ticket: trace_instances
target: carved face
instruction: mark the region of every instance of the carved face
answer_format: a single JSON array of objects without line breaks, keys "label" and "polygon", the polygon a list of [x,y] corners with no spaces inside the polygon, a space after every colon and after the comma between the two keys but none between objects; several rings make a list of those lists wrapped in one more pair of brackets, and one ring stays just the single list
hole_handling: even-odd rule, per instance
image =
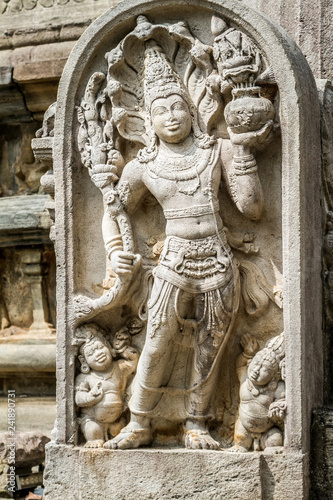
[{"label": "carved face", "polygon": [[130,345],[131,341],[130,335],[129,335],[127,331],[120,331],[116,333],[116,334],[113,341],[113,345],[114,349],[118,351]]},{"label": "carved face", "polygon": [[118,47],[116,47],[116,48],[112,50],[107,54],[108,63],[111,67],[112,66],[122,61],[123,61],[124,58],[122,50]]},{"label": "carved face", "polygon": [[181,96],[173,94],[165,98],[157,98],[152,104],[151,111],[152,123],[155,131],[158,137],[165,142],[170,143],[179,143],[185,140],[189,136],[192,124],[190,112],[188,106]]},{"label": "carved face", "polygon": [[99,340],[97,340],[88,343],[84,348],[84,355],[86,359],[87,363],[91,369],[98,371],[104,371],[110,366],[112,362],[112,358],[111,353],[108,347]]},{"label": "carved face", "polygon": [[267,360],[263,358],[259,352],[252,360],[248,368],[248,376],[251,381],[252,382],[258,385],[265,385],[269,383],[277,371],[277,367]]}]

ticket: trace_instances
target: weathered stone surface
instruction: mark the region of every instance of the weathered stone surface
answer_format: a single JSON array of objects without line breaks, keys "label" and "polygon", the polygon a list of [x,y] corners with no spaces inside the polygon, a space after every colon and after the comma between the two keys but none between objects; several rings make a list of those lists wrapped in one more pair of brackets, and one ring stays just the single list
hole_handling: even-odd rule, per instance
[{"label": "weathered stone surface", "polygon": [[[79,496],[78,490],[80,482],[79,476],[80,472],[79,467],[79,449],[71,446],[59,446],[55,445],[51,442],[46,447],[46,456],[44,476],[44,485],[48,483],[47,491],[44,491],[44,496],[46,500],[58,499],[63,497],[67,500],[76,500]],[[56,474],[53,469],[52,464],[57,463]],[[100,496],[101,492],[97,490],[97,494]]]},{"label": "weathered stone surface", "polygon": [[[0,18],[0,32],[5,35],[4,38],[11,38],[14,32],[21,39],[37,30],[42,25],[47,26],[46,33],[54,31],[53,37],[57,34],[58,28],[65,25],[79,26],[89,23],[111,6],[116,5],[117,1],[97,0],[98,1],[86,0],[77,1],[69,0],[70,1],[62,0],[58,1],[50,0],[32,0],[23,2],[22,0],[10,0],[6,2],[2,0],[0,7],[0,13],[3,11]],[[29,8],[25,7],[30,4]]]},{"label": "weathered stone surface", "polygon": [[5,464],[0,464],[0,500],[8,499],[9,498],[13,498],[13,495],[7,491],[7,487],[8,483],[7,479],[7,475],[10,471],[9,465]]},{"label": "weathered stone surface", "polygon": [[0,198],[0,234],[22,231],[32,229],[48,230],[51,224],[50,220],[47,213],[44,208],[46,202],[50,200],[49,195],[33,195],[25,197],[12,197]]},{"label": "weathered stone surface", "polygon": [[[256,500],[261,497],[260,466],[260,456],[253,454],[247,455],[235,455],[222,452],[171,450],[161,450],[131,451],[129,457],[127,452],[95,453],[89,450],[81,450],[79,456],[80,483],[82,500],[97,498],[95,487],[99,484],[106,498],[124,500],[170,498],[177,498],[203,500],[210,500],[221,497],[227,500],[243,500],[245,496],[249,500]],[[129,479],[125,487],[123,480],[124,476]]]},{"label": "weathered stone surface", "polygon": [[311,499],[316,500],[321,498],[331,500],[333,499],[333,406],[327,406],[314,412],[312,428],[312,441],[311,464],[310,470],[311,472]]},{"label": "weathered stone surface", "polygon": [[24,100],[23,95],[18,86],[12,79],[13,67],[9,66],[2,66],[0,69],[0,102],[1,108],[0,123],[10,121],[31,121],[31,115],[26,106]]},{"label": "weathered stone surface", "polygon": [[[1,268],[2,280],[0,309],[1,321],[1,338],[2,342],[15,342],[15,338],[18,343],[30,342],[26,337],[30,334],[28,330],[32,324],[34,315],[33,310],[37,308],[38,296],[32,297],[32,285],[28,281],[28,277],[23,273],[22,269],[23,263],[21,257],[21,250],[23,256],[27,249],[26,245],[32,244],[38,245],[34,250],[39,252],[39,257],[43,251],[42,280],[44,289],[43,296],[44,303],[43,307],[43,311],[47,312],[47,320],[55,324],[55,308],[54,297],[52,293],[55,277],[55,268],[54,255],[50,248],[40,246],[41,234],[37,231],[16,233],[10,238],[7,236],[4,242],[6,245],[17,244],[22,249],[14,249],[9,246],[5,248],[1,249]],[[40,265],[34,269],[41,273]],[[7,325],[4,320],[7,318]]]},{"label": "weathered stone surface", "polygon": [[324,393],[326,401],[332,401],[333,375],[332,361],[333,347],[332,335],[333,317],[333,296],[332,292],[333,288],[333,229],[333,152],[332,148],[333,138],[333,88],[331,83],[326,80],[317,80],[321,109],[321,132],[322,154],[322,176],[324,189],[325,203],[323,206],[324,231],[323,250],[323,282],[324,296],[323,325],[324,335],[323,339],[324,361]]},{"label": "weathered stone surface", "polygon": [[[54,80],[58,81],[61,75],[67,59],[57,59],[49,61],[45,65],[46,61],[32,62],[19,65],[14,68],[13,76],[13,80],[18,83],[23,83],[41,80]],[[49,48],[51,51],[52,49],[50,46]]]},{"label": "weathered stone surface", "polygon": [[[307,466],[307,458],[299,454],[282,455],[248,454],[234,454],[226,452],[180,450],[162,449],[114,451],[83,449],[50,443],[47,447],[47,466],[45,476],[46,491],[45,496],[46,500],[56,500],[66,492],[68,500],[98,500],[101,494],[109,500],[138,500],[172,498],[206,500],[222,499],[227,500],[259,500],[299,500],[305,498],[304,477]],[[52,470],[54,462],[58,464],[56,470]],[[64,487],[70,483],[72,488]]]},{"label": "weathered stone surface", "polygon": [[332,79],[333,73],[333,69],[330,46],[331,46],[331,24],[326,20],[330,19],[333,13],[333,6],[331,0],[298,0],[287,3],[283,0],[244,0],[246,4],[258,10],[271,19],[275,21],[286,30],[299,46],[306,57],[316,78],[325,78]]},{"label": "weathered stone surface", "polygon": [[4,67],[0,67],[0,86],[9,85],[11,84],[12,80],[12,68],[3,66]]},{"label": "weathered stone surface", "polygon": [[308,455],[295,454],[291,454],[285,455],[268,455],[262,454],[261,458],[262,496],[262,500],[282,500],[291,499],[296,500],[307,499],[309,494],[309,460]]},{"label": "weathered stone surface", "polygon": [[[15,433],[15,461],[17,467],[31,466],[41,464],[45,459],[45,445],[51,440],[46,436],[39,432],[25,432],[19,431]],[[9,457],[9,451],[8,444],[12,436],[8,433],[0,433],[0,461],[3,463],[7,462]]]},{"label": "weathered stone surface", "polygon": [[31,147],[31,139],[33,138],[38,127],[38,123],[34,122],[32,123],[10,124],[11,125],[1,126],[0,133],[0,141],[1,155],[0,162],[1,166],[0,175],[0,193],[2,197],[12,196],[14,194],[35,194],[41,191],[40,186],[40,179],[47,169],[45,165],[37,162],[34,157]]}]

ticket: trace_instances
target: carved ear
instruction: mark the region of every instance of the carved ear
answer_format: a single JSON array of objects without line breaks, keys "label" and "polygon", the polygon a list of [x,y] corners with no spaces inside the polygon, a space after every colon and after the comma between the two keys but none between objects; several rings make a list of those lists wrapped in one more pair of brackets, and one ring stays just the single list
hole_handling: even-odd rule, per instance
[{"label": "carved ear", "polygon": [[81,372],[85,374],[89,373],[90,372],[90,368],[87,362],[85,357],[83,355],[79,355],[78,358],[81,364]]}]

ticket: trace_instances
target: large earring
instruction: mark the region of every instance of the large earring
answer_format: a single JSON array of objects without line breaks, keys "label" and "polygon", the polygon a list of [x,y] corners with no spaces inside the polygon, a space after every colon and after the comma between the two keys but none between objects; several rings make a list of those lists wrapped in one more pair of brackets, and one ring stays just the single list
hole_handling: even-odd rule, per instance
[{"label": "large earring", "polygon": [[86,361],[85,357],[82,355],[80,355],[79,358],[81,365],[81,372],[84,374],[88,374],[90,372],[90,368]]}]

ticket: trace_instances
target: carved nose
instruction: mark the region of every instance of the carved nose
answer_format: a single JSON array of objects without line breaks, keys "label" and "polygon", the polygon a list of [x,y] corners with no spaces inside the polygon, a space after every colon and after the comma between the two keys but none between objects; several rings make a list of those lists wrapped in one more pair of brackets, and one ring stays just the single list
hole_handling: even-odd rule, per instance
[{"label": "carved nose", "polygon": [[175,116],[172,110],[169,110],[168,119],[171,122],[177,121],[176,120]]}]

